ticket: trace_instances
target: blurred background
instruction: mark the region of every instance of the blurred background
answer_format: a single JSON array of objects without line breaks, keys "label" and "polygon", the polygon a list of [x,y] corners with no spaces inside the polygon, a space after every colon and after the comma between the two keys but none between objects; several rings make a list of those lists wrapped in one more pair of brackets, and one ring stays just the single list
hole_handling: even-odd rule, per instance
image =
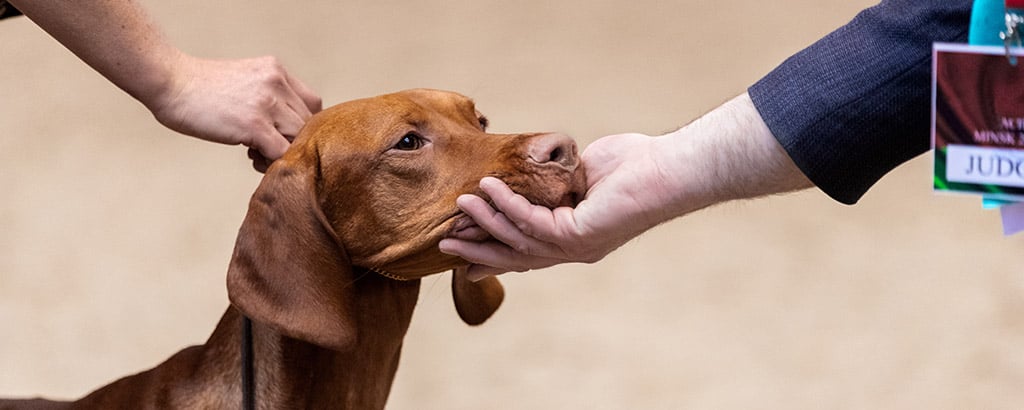
[{"label": "blurred background", "polygon": [[[853,207],[840,205],[817,191],[721,205],[655,228],[595,265],[575,264],[504,278],[507,300],[492,320],[477,329],[464,326],[452,307],[448,273],[425,280],[388,409],[620,409],[1019,408],[1024,396],[1024,236],[1002,238],[997,211],[983,211],[976,197],[936,195],[930,191],[930,160],[926,154],[893,171]],[[24,17],[0,22],[0,390],[0,396],[78,397],[112,380],[156,365],[183,347],[204,342],[227,305],[224,277],[236,234],[260,175],[251,170],[244,148],[215,145],[176,134],[160,126],[142,106],[102,78]],[[321,94],[325,105],[415,87],[450,89],[473,97],[497,132],[552,130],[568,133],[584,145],[603,135],[625,132],[659,134],[677,128],[739,93],[790,55],[849,20],[874,1],[674,1],[542,0],[303,1],[143,1],[174,43],[189,53],[214,59],[277,55],[291,72]]]}]

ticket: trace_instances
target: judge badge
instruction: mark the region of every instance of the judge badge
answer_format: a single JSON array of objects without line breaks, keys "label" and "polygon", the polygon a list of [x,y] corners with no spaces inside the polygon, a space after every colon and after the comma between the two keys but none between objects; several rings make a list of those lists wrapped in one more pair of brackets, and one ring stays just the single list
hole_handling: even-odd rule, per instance
[{"label": "judge badge", "polygon": [[974,5],[969,44],[934,43],[933,50],[932,138],[934,157],[933,187],[938,191],[955,192],[982,195],[985,208],[999,208],[1003,220],[1004,234],[1008,235],[1024,230],[1024,49],[1021,44],[1024,27],[1024,0],[977,0]]}]

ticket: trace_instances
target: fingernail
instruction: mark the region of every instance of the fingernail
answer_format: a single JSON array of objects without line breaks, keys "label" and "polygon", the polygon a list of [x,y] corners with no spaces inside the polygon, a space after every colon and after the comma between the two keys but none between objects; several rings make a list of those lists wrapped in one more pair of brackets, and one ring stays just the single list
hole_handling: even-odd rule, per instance
[{"label": "fingernail", "polygon": [[456,200],[456,204],[461,210],[466,204],[467,206],[468,202],[472,200],[473,195],[469,194],[463,194],[459,196],[458,196]]},{"label": "fingernail", "polygon": [[455,255],[452,248],[454,244],[454,240],[448,239],[442,239],[438,245],[440,252],[451,255]]},{"label": "fingernail", "polygon": [[495,184],[497,184],[501,182],[501,180],[497,179],[498,178],[487,176],[489,177],[484,177],[480,182],[480,186],[483,187],[486,183],[486,185],[495,186]]}]

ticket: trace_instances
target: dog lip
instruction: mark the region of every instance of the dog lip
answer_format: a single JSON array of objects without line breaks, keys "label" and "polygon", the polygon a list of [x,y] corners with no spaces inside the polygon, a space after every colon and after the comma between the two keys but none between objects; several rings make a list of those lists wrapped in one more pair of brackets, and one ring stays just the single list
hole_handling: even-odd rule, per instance
[{"label": "dog lip", "polygon": [[567,206],[575,208],[577,205],[585,199],[587,189],[586,178],[583,168],[577,168],[570,176],[566,192],[560,200],[559,206]]},{"label": "dog lip", "polygon": [[575,191],[570,191],[563,195],[558,204],[558,207],[571,207],[575,208],[583,199],[583,194]]},{"label": "dog lip", "polygon": [[579,168],[579,162],[575,161],[570,164],[567,164],[555,161],[547,161],[541,162],[529,157],[525,159],[531,166],[538,167],[557,168],[566,171],[570,173],[575,173]]},{"label": "dog lip", "polygon": [[476,222],[466,214],[460,212],[460,213],[455,216],[455,222],[449,232],[455,233],[476,226],[478,226]]}]

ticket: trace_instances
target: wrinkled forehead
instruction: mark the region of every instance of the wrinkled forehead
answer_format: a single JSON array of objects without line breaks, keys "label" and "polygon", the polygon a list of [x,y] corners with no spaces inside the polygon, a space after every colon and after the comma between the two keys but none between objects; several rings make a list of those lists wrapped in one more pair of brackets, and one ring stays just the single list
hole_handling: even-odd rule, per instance
[{"label": "wrinkled forehead", "polygon": [[353,131],[370,138],[391,133],[397,128],[407,127],[452,126],[466,125],[475,127],[481,115],[476,109],[473,100],[458,93],[434,90],[417,89],[346,102],[329,108],[315,115],[308,123],[304,131],[323,136],[348,134],[350,139]]},{"label": "wrinkled forehead", "polygon": [[446,91],[423,89],[414,89],[379,97],[387,103],[391,103],[398,107],[405,108],[406,119],[412,121],[424,117],[449,119],[459,121],[464,121],[472,125],[476,125],[481,114],[477,111],[473,100],[461,94]]},{"label": "wrinkled forehead", "polygon": [[406,99],[426,107],[432,107],[442,109],[446,108],[460,110],[468,110],[472,111],[474,106],[472,99],[458,93],[448,91],[425,89],[412,89],[382,96],[385,99]]}]

